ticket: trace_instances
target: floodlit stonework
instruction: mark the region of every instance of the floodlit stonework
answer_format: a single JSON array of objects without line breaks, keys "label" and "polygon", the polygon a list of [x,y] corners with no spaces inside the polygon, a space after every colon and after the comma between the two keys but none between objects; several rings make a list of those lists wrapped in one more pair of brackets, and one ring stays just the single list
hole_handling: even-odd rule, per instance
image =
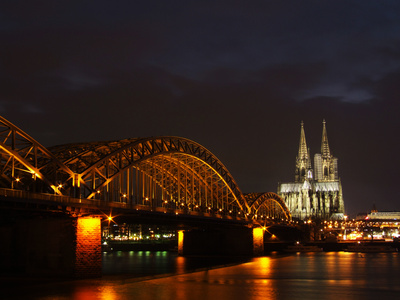
[{"label": "floodlit stonework", "polygon": [[321,153],[314,155],[314,169],[312,166],[310,151],[307,147],[303,121],[301,124],[301,128],[299,148],[298,154],[296,160],[295,177],[295,181],[290,183],[280,183],[278,186],[278,194],[285,202],[293,217],[302,220],[313,218],[328,219],[342,219],[344,216],[344,204],[340,179],[338,173],[338,159],[332,155],[329,146],[325,121],[324,119],[321,148]]},{"label": "floodlit stonework", "polygon": [[77,219],[76,228],[76,252],[75,275],[77,277],[100,277],[102,272],[101,247],[101,222],[100,218],[90,217],[81,217]]}]

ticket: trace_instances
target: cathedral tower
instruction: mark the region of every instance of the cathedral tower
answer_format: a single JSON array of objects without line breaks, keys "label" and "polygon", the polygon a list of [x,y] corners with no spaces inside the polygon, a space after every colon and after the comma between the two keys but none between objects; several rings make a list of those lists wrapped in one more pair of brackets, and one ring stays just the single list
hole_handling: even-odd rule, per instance
[{"label": "cathedral tower", "polygon": [[310,152],[308,148],[307,147],[303,121],[302,123],[301,121],[301,127],[299,147],[298,154],[296,158],[295,181],[296,182],[303,182],[307,179],[312,179],[313,176],[312,171]]},{"label": "cathedral tower", "polygon": [[281,183],[278,187],[278,194],[285,202],[293,217],[302,220],[312,218],[329,220],[327,219],[344,219],[344,206],[341,183],[338,174],[338,160],[332,154],[329,146],[325,120],[323,120],[322,138],[321,147],[321,153],[314,155],[314,169],[312,169],[310,151],[307,147],[303,121],[301,124],[300,139],[298,153],[296,159],[295,178],[295,182],[289,183]]},{"label": "cathedral tower", "polygon": [[321,143],[321,154],[315,154],[314,159],[315,179],[319,181],[333,181],[338,180],[338,171],[337,158],[333,157],[330,150],[329,146],[325,120],[323,120],[322,142]]}]

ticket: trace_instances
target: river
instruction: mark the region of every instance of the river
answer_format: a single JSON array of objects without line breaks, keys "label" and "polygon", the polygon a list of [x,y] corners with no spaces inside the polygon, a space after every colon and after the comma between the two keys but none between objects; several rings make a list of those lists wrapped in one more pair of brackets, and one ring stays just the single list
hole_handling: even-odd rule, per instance
[{"label": "river", "polygon": [[337,252],[297,253],[288,255],[276,254],[248,259],[228,258],[180,257],[170,252],[130,251],[132,252],[115,252],[103,253],[103,278],[95,279],[31,283],[27,285],[22,282],[3,299],[83,299],[105,299],[109,300],[132,299],[142,299],[173,300],[188,299],[192,300],[217,299],[243,300],[248,299],[363,299],[397,299],[400,294],[400,253],[359,253]]}]

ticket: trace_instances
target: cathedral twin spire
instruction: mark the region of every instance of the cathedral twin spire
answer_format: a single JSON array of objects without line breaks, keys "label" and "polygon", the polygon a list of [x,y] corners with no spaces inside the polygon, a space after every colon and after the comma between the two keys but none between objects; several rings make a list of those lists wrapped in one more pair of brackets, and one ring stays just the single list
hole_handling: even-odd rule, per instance
[{"label": "cathedral twin spire", "polygon": [[285,183],[278,184],[278,195],[282,198],[289,209],[291,214],[294,219],[305,220],[312,218],[316,218],[321,220],[344,219],[344,206],[341,182],[338,175],[338,159],[333,157],[329,146],[325,119],[323,122],[321,148],[321,152],[313,155],[313,165],[309,149],[307,146],[303,121],[301,124],[300,138],[298,151],[296,159],[295,178],[295,182]]},{"label": "cathedral twin spire", "polygon": [[304,126],[303,120],[301,123],[301,128],[298,155],[296,159],[296,163],[295,182],[302,182],[306,180],[310,180],[314,179],[319,180],[331,180],[336,179],[337,175],[337,159],[333,158],[330,151],[328,140],[325,120],[323,120],[323,126],[321,148],[321,154],[316,154],[314,158],[315,170],[315,179],[314,174],[311,164],[311,160],[310,151],[307,147]]},{"label": "cathedral twin spire", "polygon": [[317,218],[322,220],[337,219],[344,220],[344,206],[341,182],[338,175],[338,159],[333,157],[329,146],[325,119],[323,122],[321,148],[321,152],[313,155],[313,165],[309,149],[307,146],[303,121],[301,124],[300,138],[298,151],[296,159],[295,178],[295,182],[285,183],[278,184],[278,194],[285,202],[291,213],[293,218],[304,220],[311,218]]},{"label": "cathedral twin spire", "polygon": [[303,120],[301,123],[301,128],[300,141],[299,146],[298,159],[305,159],[309,158],[308,156],[309,152],[307,147],[305,135],[304,126]]},{"label": "cathedral twin spire", "polygon": [[321,151],[322,157],[330,157],[330,151],[328,141],[326,126],[326,123],[324,119],[323,122],[323,131],[322,136]]},{"label": "cathedral twin spire", "polygon": [[305,133],[304,128],[304,124],[305,123],[301,122],[301,129],[299,147],[298,155],[296,161],[296,169],[295,180],[296,182],[300,182],[304,181],[304,179],[312,177],[312,172],[311,161],[310,152],[308,148],[307,147]]}]

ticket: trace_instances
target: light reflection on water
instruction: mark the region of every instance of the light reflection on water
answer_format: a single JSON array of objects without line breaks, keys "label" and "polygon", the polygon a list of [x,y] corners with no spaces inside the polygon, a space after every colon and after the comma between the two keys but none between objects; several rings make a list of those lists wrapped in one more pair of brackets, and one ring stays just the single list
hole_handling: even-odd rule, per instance
[{"label": "light reflection on water", "polygon": [[103,265],[103,275],[119,275],[139,277],[166,274],[180,274],[202,268],[210,268],[216,265],[223,265],[246,261],[242,258],[228,257],[186,257],[178,256],[176,252],[160,251],[118,251],[114,252],[104,252],[102,257]]},{"label": "light reflection on water", "polygon": [[[268,256],[255,258],[248,262],[221,268],[210,268],[210,264],[199,272],[187,272],[190,268],[190,258],[174,256],[170,253],[122,252],[108,257],[105,261],[104,268],[108,266],[111,275],[111,266],[115,266],[114,274],[119,274],[119,276],[105,276],[101,279],[76,281],[50,285],[36,289],[32,287],[29,291],[30,299],[108,299],[112,300],[129,299],[148,299],[171,300],[188,299],[192,300],[201,299],[270,299],[274,300],[287,299],[391,299],[396,299],[400,292],[400,253],[363,254],[340,252],[291,254],[286,256]],[[126,270],[142,272],[148,266],[154,270],[158,269],[157,262],[161,262],[159,267],[169,273],[177,273],[181,275],[168,276],[148,277],[144,280],[140,280],[131,276],[121,276]],[[137,264],[141,257],[143,267],[133,266],[122,266],[126,264]],[[198,261],[191,266],[199,265]]]}]

